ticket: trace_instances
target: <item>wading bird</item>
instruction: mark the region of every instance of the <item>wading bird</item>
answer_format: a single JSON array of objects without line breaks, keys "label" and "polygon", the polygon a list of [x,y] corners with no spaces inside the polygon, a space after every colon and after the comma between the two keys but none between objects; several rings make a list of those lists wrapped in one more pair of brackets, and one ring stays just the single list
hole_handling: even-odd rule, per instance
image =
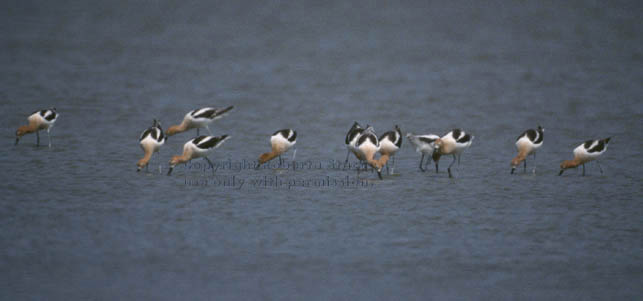
[{"label": "wading bird", "polygon": [[[144,152],[144,157],[139,160],[137,164],[137,171],[140,171],[144,167],[147,169],[149,162],[154,152],[159,152],[161,146],[165,143],[166,137],[164,133],[159,122],[155,119],[153,123],[153,126],[145,130],[141,135],[139,139],[140,145]],[[161,168],[159,164],[159,170]]]},{"label": "wading bird", "polygon": [[209,124],[218,119],[224,116],[231,110],[235,107],[234,106],[230,106],[223,109],[219,109],[208,107],[194,110],[187,113],[184,117],[183,121],[178,125],[174,125],[168,128],[167,133],[166,131],[167,136],[171,136],[195,128],[197,129],[197,136],[199,136],[199,128],[205,128],[211,136],[212,134],[209,128]]},{"label": "wading bird", "polygon": [[355,144],[356,144],[359,137],[364,130],[360,125],[358,122],[354,122],[354,123],[347,133],[346,136],[345,140],[345,144],[347,148],[347,156],[344,165],[345,167],[348,163],[350,153],[352,152],[356,155],[356,151]]},{"label": "wading bird", "polygon": [[[380,146],[379,151],[382,156],[385,155],[389,156],[392,160],[392,164],[391,173],[395,172],[394,171],[395,165],[395,158],[394,156],[399,149],[401,148],[402,144],[402,135],[401,130],[398,125],[395,125],[395,129],[392,131],[385,132],[379,139]],[[389,167],[387,162],[386,164],[387,174],[389,174]]]},{"label": "wading bird", "polygon": [[[584,166],[582,175],[585,176],[585,163],[595,160],[604,153],[607,149],[608,144],[611,138],[610,137],[600,140],[588,140],[574,149],[574,160],[567,160],[563,161],[560,165],[561,171],[560,169],[559,175],[562,175],[564,171],[569,168],[575,168],[580,165]],[[602,166],[596,161],[599,167],[600,172],[603,173]]]},{"label": "wading bird", "polygon": [[416,151],[417,152],[422,154],[419,166],[419,168],[422,172],[427,171],[423,167],[423,163],[425,155],[429,157],[427,160],[426,165],[428,165],[433,158],[436,168],[436,174],[438,171],[438,162],[440,155],[436,150],[435,141],[440,138],[438,135],[431,134],[423,135],[415,135],[411,133],[407,133],[407,138],[411,144],[415,147]]},{"label": "wading bird", "polygon": [[59,116],[54,107],[50,109],[45,109],[33,112],[27,119],[29,124],[25,126],[20,126],[16,132],[16,136],[15,145],[17,145],[20,139],[23,135],[35,132],[37,140],[36,141],[36,145],[39,146],[39,130],[47,130],[48,140],[50,149],[52,144],[51,142],[50,131]]},{"label": "wading bird", "polygon": [[534,168],[533,169],[533,173],[535,173],[536,169],[535,161],[536,157],[536,150],[541,147],[543,143],[544,133],[544,129],[539,125],[536,130],[532,129],[527,130],[520,135],[517,139],[515,144],[519,155],[512,159],[511,164],[511,174],[513,174],[517,166],[522,162],[524,162],[524,170],[526,173],[526,158],[529,154],[533,154],[534,163],[533,161]]},{"label": "wading bird", "polygon": [[[264,153],[259,156],[257,168],[259,168],[261,164],[263,164],[275,158],[275,157],[279,157],[279,166],[281,166],[283,162],[281,155],[289,150],[293,146],[296,144],[297,132],[292,129],[284,129],[276,131],[272,136],[270,140],[271,146],[271,152]],[[295,154],[293,154],[293,159],[294,161]]]},{"label": "wading bird", "polygon": [[435,141],[436,151],[439,152],[439,155],[453,155],[453,160],[448,168],[448,174],[451,179],[452,176],[451,169],[452,165],[456,162],[456,157],[458,162],[458,167],[460,161],[461,153],[471,145],[474,138],[475,137],[460,129],[455,129]]},{"label": "wading bird", "polygon": [[357,154],[358,159],[362,160],[375,169],[377,173],[379,178],[382,179],[381,171],[382,167],[389,160],[389,155],[383,154],[378,161],[374,159],[375,154],[379,151],[380,146],[378,138],[371,126],[368,126],[366,130],[360,135],[358,140],[356,144]]},{"label": "wading bird", "polygon": [[221,136],[200,136],[192,139],[185,143],[183,149],[183,154],[181,155],[173,156],[169,163],[170,166],[167,175],[169,176],[176,165],[182,163],[186,163],[193,159],[203,157],[208,162],[214,174],[214,165],[207,156],[211,152],[231,137],[227,135],[223,135]]}]

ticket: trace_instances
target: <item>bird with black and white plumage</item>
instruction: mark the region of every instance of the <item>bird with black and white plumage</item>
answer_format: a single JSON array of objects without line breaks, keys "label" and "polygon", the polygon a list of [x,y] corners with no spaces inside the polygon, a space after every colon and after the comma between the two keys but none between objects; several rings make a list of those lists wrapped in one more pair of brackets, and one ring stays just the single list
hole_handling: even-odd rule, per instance
[{"label": "bird with black and white plumage", "polygon": [[[394,130],[386,132],[379,137],[379,141],[380,145],[379,152],[382,156],[387,156],[393,160],[391,171],[390,173],[394,173],[395,163],[395,155],[397,151],[401,148],[403,139],[401,129],[396,124]],[[389,174],[389,166],[387,161],[386,164],[387,174]]]},{"label": "bird with black and white plumage", "polygon": [[199,128],[205,128],[211,136],[212,133],[208,126],[215,120],[219,119],[226,115],[228,112],[234,108],[234,106],[230,106],[225,108],[220,109],[209,107],[198,109],[193,110],[187,113],[184,117],[182,122],[178,125],[174,125],[169,127],[166,133],[167,136],[171,136],[195,128],[197,129],[197,136],[199,136]]},{"label": "bird with black and white plumage", "polygon": [[359,137],[364,130],[361,126],[356,120],[349,130],[346,135],[345,142],[345,144],[347,148],[347,156],[344,165],[345,167],[348,163],[350,153],[352,152],[356,155],[356,150],[355,146]]},{"label": "bird with black and white plumage", "polygon": [[[261,154],[258,159],[258,164],[256,168],[258,168],[263,164],[275,158],[275,157],[279,157],[279,166],[283,165],[283,161],[281,155],[286,152],[292,147],[296,144],[297,134],[296,130],[290,129],[283,129],[277,131],[273,133],[270,139],[271,151],[266,153]],[[294,151],[292,160],[294,160],[296,155],[296,150]]]},{"label": "bird with black and white plumage", "polygon": [[[150,160],[152,156],[156,151],[160,153],[160,149],[165,142],[167,138],[163,131],[159,122],[155,118],[152,126],[142,132],[139,139],[139,143],[144,152],[144,157],[140,159],[137,163],[137,171],[139,171],[144,167],[147,169]],[[161,170],[161,166],[159,164],[159,171]]]},{"label": "bird with black and white plumage", "polygon": [[52,144],[51,141],[50,131],[52,127],[53,127],[59,116],[55,108],[50,108],[36,111],[27,117],[28,125],[20,126],[16,132],[16,136],[15,145],[17,145],[21,137],[27,134],[35,132],[37,140],[36,141],[36,145],[39,146],[39,140],[40,142],[39,133],[40,130],[46,130],[48,137],[49,147],[50,149]]},{"label": "bird with black and white plumage", "polygon": [[517,139],[515,144],[518,152],[517,156],[512,159],[511,164],[511,174],[513,174],[517,166],[522,162],[524,162],[524,170],[526,173],[526,159],[529,154],[533,154],[534,165],[533,172],[534,174],[536,170],[535,160],[536,158],[536,150],[542,146],[544,138],[544,129],[540,125],[535,129],[529,129],[522,133]]},{"label": "bird with black and white plumage", "polygon": [[[561,171],[560,169],[559,175],[562,175],[565,170],[571,168],[575,168],[582,164],[583,170],[582,175],[585,176],[585,164],[591,161],[596,160],[606,151],[611,137],[606,138],[598,140],[588,140],[574,149],[573,153],[575,158],[572,160],[567,160],[563,161],[560,165]],[[602,167],[600,166],[599,161],[596,161],[599,167],[600,172],[603,173]]]},{"label": "bird with black and white plumage", "polygon": [[439,153],[435,151],[436,149],[435,145],[435,141],[440,138],[438,135],[432,134],[420,135],[416,135],[412,133],[407,133],[407,138],[411,144],[415,147],[416,151],[417,152],[422,154],[419,166],[419,169],[423,172],[427,171],[423,167],[423,163],[425,156],[429,157],[426,162],[427,166],[433,158],[436,168],[436,174],[438,170]]},{"label": "bird with black and white plumage", "polygon": [[460,129],[454,129],[442,137],[437,139],[435,143],[436,150],[440,156],[443,155],[453,155],[453,160],[447,169],[449,177],[453,177],[451,171],[451,167],[457,161],[460,165],[460,158],[463,151],[471,146],[474,136]]},{"label": "bird with black and white plumage", "polygon": [[[381,171],[383,166],[388,161],[389,155],[383,155],[377,160],[375,160],[375,154],[379,151],[380,147],[379,139],[375,133],[372,126],[368,126],[361,134],[358,139],[356,145],[356,155],[361,161],[365,162],[376,170],[379,178],[382,179]],[[359,168],[358,171],[359,174]]]},{"label": "bird with black and white plumage", "polygon": [[176,165],[183,163],[187,164],[190,160],[203,157],[206,160],[212,169],[213,174],[215,170],[214,165],[207,156],[215,149],[222,145],[231,136],[225,135],[220,136],[200,136],[192,139],[185,143],[183,149],[183,154],[179,155],[173,156],[169,163],[169,170],[167,175],[170,175]]}]

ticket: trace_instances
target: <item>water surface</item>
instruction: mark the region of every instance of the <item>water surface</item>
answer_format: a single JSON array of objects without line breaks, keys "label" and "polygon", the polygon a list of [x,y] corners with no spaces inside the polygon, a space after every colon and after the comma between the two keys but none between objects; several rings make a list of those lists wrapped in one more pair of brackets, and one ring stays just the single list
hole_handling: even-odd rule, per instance
[{"label": "water surface", "polygon": [[[309,299],[602,299],[631,299],[640,296],[643,271],[641,228],[642,89],[640,3],[626,1],[615,3],[576,1],[544,4],[538,1],[434,4],[414,0],[398,6],[381,2],[239,2],[224,4],[195,1],[127,2],[13,1],[0,5],[0,97],[4,147],[0,151],[2,173],[0,211],[0,269],[5,278],[0,287],[1,299]],[[398,124],[404,132],[443,134],[457,126],[476,136],[452,180],[444,172],[451,158],[442,158],[440,173],[418,171],[419,157],[406,141],[396,157],[396,174],[379,181],[374,173],[361,173],[332,166],[345,158],[344,135],[354,121],[373,125],[379,134]],[[233,136],[210,157],[220,165],[214,177],[200,160],[165,177],[170,156],[181,152],[183,143],[194,135],[194,131],[171,137],[147,172],[135,173],[135,163],[142,155],[136,138],[156,117],[166,127],[178,123],[187,111],[205,106],[235,106],[235,110],[211,126],[214,133]],[[243,165],[269,149],[268,137],[273,131],[288,127],[298,130],[296,169],[253,169]],[[545,141],[536,158],[537,173],[509,174],[515,139],[522,131],[540,124],[546,129]],[[14,131],[33,110],[56,106],[61,116],[52,131],[53,148],[34,147],[35,136],[26,136],[14,147]],[[585,140],[613,137],[602,159],[603,175],[596,164],[588,164],[586,178],[573,169],[557,177],[559,161],[571,158],[573,149]]]}]

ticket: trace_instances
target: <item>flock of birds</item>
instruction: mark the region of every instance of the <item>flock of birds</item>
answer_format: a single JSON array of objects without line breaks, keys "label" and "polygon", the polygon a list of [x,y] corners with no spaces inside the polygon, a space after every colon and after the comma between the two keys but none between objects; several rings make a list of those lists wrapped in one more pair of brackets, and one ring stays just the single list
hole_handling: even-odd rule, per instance
[{"label": "flock of birds", "polygon": [[[213,136],[209,128],[210,123],[226,115],[234,106],[230,106],[222,109],[207,107],[188,112],[180,124],[169,127],[165,133],[156,119],[151,127],[143,131],[139,139],[140,145],[145,154],[137,163],[137,171],[147,168],[152,155],[158,152],[168,137],[193,129],[197,130],[197,136],[184,144],[182,154],[173,156],[169,162],[168,176],[177,164],[186,163],[197,158],[204,158],[214,170],[214,165],[207,156],[211,152],[223,144],[230,136]],[[351,152],[366,166],[371,166],[377,173],[381,180],[384,166],[389,171],[388,161],[392,158],[391,174],[394,170],[396,152],[402,147],[402,131],[398,126],[378,137],[372,126],[367,125],[365,129],[356,121],[346,135],[345,144],[348,150],[345,162],[347,164]],[[417,135],[408,132],[406,136],[409,141],[421,155],[419,169],[424,172],[431,160],[435,163],[436,174],[439,170],[438,164],[441,156],[452,156],[453,160],[447,169],[449,177],[453,177],[451,167],[457,162],[459,166],[462,152],[471,146],[474,136],[460,129],[454,129],[441,137],[435,134]],[[511,175],[522,162],[526,173],[526,160],[529,155],[536,159],[536,150],[543,145],[544,129],[538,125],[538,129],[528,129],[520,135],[515,143],[518,153],[511,161]],[[583,167],[583,177],[585,173],[585,163],[595,160],[606,151],[610,138],[595,140],[588,140],[574,149],[574,159],[561,162],[559,176],[568,168]],[[28,118],[28,125],[20,126],[16,132],[16,146],[23,135],[36,132],[36,146],[40,144],[39,131],[46,130],[50,149],[51,139],[50,131],[59,116],[55,108],[34,111]],[[297,132],[292,129],[283,129],[275,132],[270,139],[271,151],[261,154],[258,159],[257,168],[269,161],[278,157],[281,166],[283,161],[281,156],[296,144]],[[205,128],[210,135],[199,135],[200,128]],[[597,162],[601,173],[603,173],[602,167]],[[425,156],[429,157],[424,164]],[[380,156],[376,159],[378,152]]]}]

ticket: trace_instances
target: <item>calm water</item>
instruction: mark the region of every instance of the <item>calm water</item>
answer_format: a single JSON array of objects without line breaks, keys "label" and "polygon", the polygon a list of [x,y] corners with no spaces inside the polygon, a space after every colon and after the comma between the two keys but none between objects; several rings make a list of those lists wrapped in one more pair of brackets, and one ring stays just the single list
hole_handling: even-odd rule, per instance
[{"label": "calm water", "polygon": [[[642,184],[641,165],[643,102],[640,3],[591,1],[543,4],[539,1],[435,4],[413,1],[398,6],[380,2],[239,2],[235,4],[211,4],[207,1],[83,2],[8,1],[0,5],[0,121],[2,127],[0,225],[0,300],[82,300],[315,299],[633,299],[643,294]],[[380,134],[398,124],[406,132],[443,134],[457,126],[476,136],[471,148],[465,152],[455,178],[447,178],[445,170],[451,159],[443,158],[440,174],[418,172],[419,157],[406,141],[397,156],[396,174],[379,181],[374,173],[357,173],[330,165],[345,158],[344,135],[354,120],[373,125]],[[188,110],[208,105],[235,105],[235,110],[212,126],[213,132],[233,137],[209,157],[220,166],[214,177],[201,160],[175,170],[171,178],[157,172],[161,162],[165,174],[170,156],[179,153],[194,131],[171,137],[146,173],[135,173],[135,162],[143,155],[136,138],[157,117],[165,127],[178,123]],[[243,165],[269,149],[268,135],[287,126],[298,130],[296,169],[250,169]],[[544,145],[537,156],[537,174],[509,174],[515,139],[522,131],[540,124],[546,129]],[[26,136],[14,147],[14,132],[30,112],[53,105],[61,115],[53,131],[53,149],[34,147],[35,136]],[[602,159],[603,175],[592,162],[583,178],[576,169],[556,177],[559,162],[572,156],[571,150],[586,139],[614,137]]]}]

